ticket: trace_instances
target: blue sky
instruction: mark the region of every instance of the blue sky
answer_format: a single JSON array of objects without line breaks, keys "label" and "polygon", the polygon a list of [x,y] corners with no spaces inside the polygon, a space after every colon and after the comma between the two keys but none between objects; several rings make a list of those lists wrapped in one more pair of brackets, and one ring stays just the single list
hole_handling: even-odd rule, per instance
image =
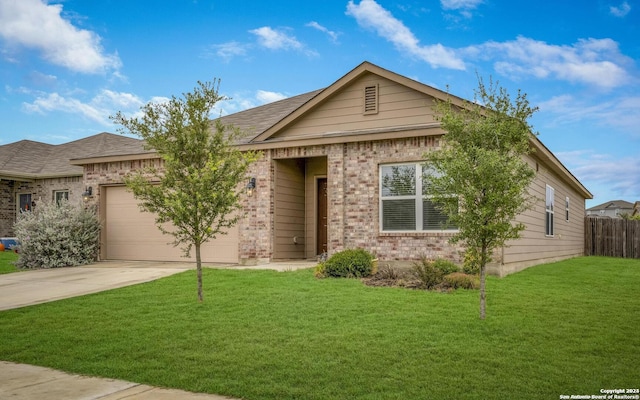
[{"label": "blue sky", "polygon": [[328,0],[311,2],[174,0],[142,1],[118,0],[84,1],[0,0],[0,145],[24,139],[57,144],[116,129],[107,118],[119,110],[133,115],[145,102],[158,101],[192,90],[198,80],[222,79],[220,91],[232,99],[219,104],[219,113],[229,113],[325,87],[365,60],[424,83],[472,100],[478,76],[497,80],[514,95],[520,88],[540,110],[531,121],[543,141],[595,196],[588,207],[613,199],[640,201],[640,0],[607,0],[518,2],[503,0]]}]

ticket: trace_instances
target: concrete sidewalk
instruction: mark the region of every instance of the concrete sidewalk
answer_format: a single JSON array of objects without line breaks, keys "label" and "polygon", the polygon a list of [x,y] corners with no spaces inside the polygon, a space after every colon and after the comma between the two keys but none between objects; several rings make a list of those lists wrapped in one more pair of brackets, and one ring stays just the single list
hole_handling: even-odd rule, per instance
[{"label": "concrete sidewalk", "polygon": [[193,399],[226,400],[234,400],[231,398],[217,395],[187,392],[179,390],[160,388],[119,380],[90,377],[70,374],[47,368],[29,365],[0,361],[0,399],[25,400],[121,400],[189,400]]}]

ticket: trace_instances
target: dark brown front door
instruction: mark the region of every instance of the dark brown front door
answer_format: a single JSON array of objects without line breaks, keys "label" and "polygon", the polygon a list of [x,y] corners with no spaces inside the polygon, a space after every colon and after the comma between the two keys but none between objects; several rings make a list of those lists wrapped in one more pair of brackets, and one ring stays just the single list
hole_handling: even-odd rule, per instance
[{"label": "dark brown front door", "polygon": [[319,255],[327,252],[327,178],[321,178],[317,180],[317,231],[316,235],[317,239],[317,254]]}]

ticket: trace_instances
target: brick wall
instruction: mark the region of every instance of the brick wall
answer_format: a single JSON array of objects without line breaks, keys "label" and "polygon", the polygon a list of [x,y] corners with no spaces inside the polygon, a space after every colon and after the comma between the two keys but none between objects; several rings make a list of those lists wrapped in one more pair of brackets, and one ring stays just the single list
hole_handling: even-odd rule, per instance
[{"label": "brick wall", "polygon": [[36,180],[32,182],[8,181],[4,180],[0,181],[0,237],[10,237],[14,235],[13,226],[16,220],[17,204],[17,194],[31,194],[32,201],[34,201],[36,206],[52,202],[54,198],[54,191],[69,190],[69,201],[75,202],[81,201],[84,188],[82,177],[77,176],[73,177],[65,177]]},{"label": "brick wall", "polygon": [[[348,248],[364,248],[374,253],[383,261],[416,260],[422,256],[447,258],[459,261],[462,248],[453,246],[448,243],[451,233],[422,232],[410,233],[381,233],[379,223],[379,165],[386,163],[413,162],[422,160],[424,153],[438,146],[437,138],[430,137],[326,145],[265,150],[257,162],[252,164],[247,175],[256,178],[256,187],[251,196],[242,195],[242,209],[239,222],[239,259],[244,263],[267,262],[273,257],[274,217],[274,160],[286,158],[301,159],[315,157],[327,157],[328,201],[328,240],[329,254]],[[101,187],[105,185],[121,184],[123,178],[128,172],[150,165],[160,168],[160,159],[93,164],[85,166],[84,186],[92,186],[94,195],[91,201],[99,206]],[[240,188],[245,187],[247,182],[242,182]]]},{"label": "brick wall", "polygon": [[267,150],[259,161],[252,165],[250,175],[256,177],[257,188],[252,197],[244,199],[244,215],[240,222],[240,258],[244,260],[268,261],[274,255],[271,240],[274,235],[273,211],[274,205],[274,160],[285,158],[304,158],[327,156],[328,202],[328,239],[329,255],[346,248],[364,248],[376,254],[381,260],[390,261],[400,260],[405,261],[418,260],[421,256],[440,257],[460,261],[463,247],[448,244],[451,233],[431,232],[401,233],[381,233],[379,223],[379,165],[386,163],[411,162],[422,161],[424,153],[437,147],[439,141],[433,137],[416,138],[363,142]]}]

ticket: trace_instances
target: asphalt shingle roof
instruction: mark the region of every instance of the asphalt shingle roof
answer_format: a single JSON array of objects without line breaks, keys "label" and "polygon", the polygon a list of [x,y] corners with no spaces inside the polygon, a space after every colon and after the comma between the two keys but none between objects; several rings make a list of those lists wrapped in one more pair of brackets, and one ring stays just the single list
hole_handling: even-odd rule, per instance
[{"label": "asphalt shingle roof", "polygon": [[41,177],[50,176],[64,176],[83,175],[83,166],[70,165],[70,159],[88,157],[94,154],[107,155],[145,153],[142,140],[104,132],[99,134],[60,145],[52,145],[28,140],[24,140],[9,144],[0,146],[0,175]]},{"label": "asphalt shingle roof", "polygon": [[222,124],[227,125],[231,125],[239,129],[246,134],[237,144],[249,143],[252,139],[261,134],[317,95],[322,89],[313,91],[285,99],[235,113],[230,115],[224,116],[219,119]]}]

